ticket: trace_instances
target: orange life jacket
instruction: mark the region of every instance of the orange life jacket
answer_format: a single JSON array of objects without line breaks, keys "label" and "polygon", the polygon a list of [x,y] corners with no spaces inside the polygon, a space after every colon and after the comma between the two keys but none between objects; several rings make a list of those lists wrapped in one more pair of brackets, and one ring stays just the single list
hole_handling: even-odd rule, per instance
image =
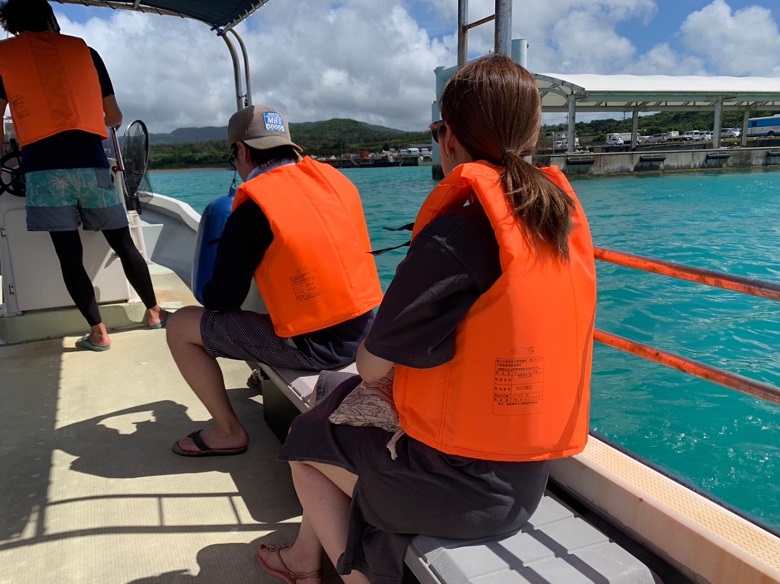
[{"label": "orange life jacket", "polygon": [[595,267],[590,231],[582,209],[566,177],[555,167],[540,169],[553,182],[575,200],[574,226],[569,239],[569,262],[559,261],[546,247],[537,253],[528,243],[510,211],[496,167],[482,162],[464,164],[454,169],[429,195],[415,219],[413,237],[435,217],[463,206],[470,197],[476,196],[492,224],[499,245],[502,274],[490,289],[478,298],[456,330],[455,356],[451,361],[433,368],[419,369],[396,365],[393,390],[401,425],[408,435],[445,453],[495,461],[531,461],[557,458],[576,454],[584,448],[588,434],[592,344],[596,301]]},{"label": "orange life jacket", "polygon": [[273,169],[242,184],[236,192],[233,210],[249,197],[259,205],[269,220],[274,238],[253,276],[271,317],[276,334],[284,338],[323,329],[368,312],[381,302],[382,294],[377,273],[358,190],[342,173],[330,166],[307,157],[298,163]]},{"label": "orange life jacket", "polygon": [[16,134],[21,147],[67,130],[80,130],[98,135],[105,139],[107,134],[104,118],[102,96],[99,80],[89,49],[82,39],[53,32],[23,32],[16,36],[0,42],[0,72],[7,95]]}]

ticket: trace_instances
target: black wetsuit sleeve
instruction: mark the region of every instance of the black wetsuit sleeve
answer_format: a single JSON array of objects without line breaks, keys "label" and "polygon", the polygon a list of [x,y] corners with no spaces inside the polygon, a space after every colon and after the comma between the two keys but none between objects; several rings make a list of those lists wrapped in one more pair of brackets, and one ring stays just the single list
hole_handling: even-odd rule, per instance
[{"label": "black wetsuit sleeve", "polygon": [[110,77],[103,61],[99,54],[89,46],[90,53],[92,57],[93,63],[98,74],[101,90],[101,94],[103,99],[110,96],[115,95],[113,86]]},{"label": "black wetsuit sleeve", "polygon": [[368,350],[373,354],[396,363],[417,368],[428,368],[440,365],[452,359],[455,349],[455,330],[469,309],[479,296],[493,284],[501,273],[498,255],[498,246],[487,218],[480,208],[472,209],[467,208],[430,224],[413,241],[406,258],[399,264],[394,278],[387,290],[365,343]]},{"label": "black wetsuit sleeve", "polygon": [[238,310],[245,299],[251,284],[254,272],[262,259],[266,250],[273,240],[273,233],[268,220],[259,206],[251,199],[244,202],[229,215],[218,245],[212,277],[204,287],[202,294],[205,308],[210,310],[223,311]]}]

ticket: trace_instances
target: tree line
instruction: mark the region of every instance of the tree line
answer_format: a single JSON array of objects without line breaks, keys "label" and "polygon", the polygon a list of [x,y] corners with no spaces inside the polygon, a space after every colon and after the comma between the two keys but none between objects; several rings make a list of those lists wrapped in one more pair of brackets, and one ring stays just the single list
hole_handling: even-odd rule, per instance
[{"label": "tree line", "polygon": [[[413,144],[429,144],[431,139],[428,131],[408,132],[375,126],[348,119],[332,119],[327,121],[290,124],[292,139],[309,155],[320,157],[339,156],[343,153],[376,152],[393,148],[399,150]],[[151,144],[150,149],[149,168],[156,169],[226,167],[230,150],[226,139],[178,144]],[[707,130],[713,127],[713,113],[705,111],[695,112],[663,112],[641,117],[639,121],[640,134],[646,135],[676,130],[682,132],[697,129]],[[630,116],[623,120],[603,119],[575,123],[575,130],[579,138],[591,141],[604,141],[608,133],[631,133],[632,122]],[[742,112],[723,112],[722,127],[741,127]],[[545,125],[540,132],[542,137],[549,132],[567,130],[566,124]],[[774,112],[755,112],[754,117],[772,115]]]}]

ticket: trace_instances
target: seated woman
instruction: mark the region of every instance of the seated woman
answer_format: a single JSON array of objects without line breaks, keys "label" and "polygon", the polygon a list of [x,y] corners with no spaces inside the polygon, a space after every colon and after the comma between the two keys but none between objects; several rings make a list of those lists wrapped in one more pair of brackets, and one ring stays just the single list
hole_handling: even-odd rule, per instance
[{"label": "seated woman", "polygon": [[[431,125],[432,135],[439,145],[445,177],[427,198],[417,216],[408,255],[398,267],[356,361],[363,382],[372,382],[393,375],[392,392],[401,430],[331,423],[330,418],[361,378],[343,381],[315,408],[295,420],[279,458],[288,461],[304,513],[298,537],[292,546],[260,546],[256,560],[267,572],[291,584],[299,580],[318,581],[324,550],[346,582],[400,583],[405,549],[415,533],[454,540],[505,536],[522,528],[536,508],[547,484],[549,460],[576,454],[584,448],[588,434],[592,343],[596,300],[595,270],[590,232],[583,210],[564,175],[555,167],[538,169],[524,160],[537,148],[542,106],[533,76],[506,57],[492,55],[463,66],[447,84],[440,102],[442,120]],[[327,386],[333,374],[322,373],[320,383]]]}]

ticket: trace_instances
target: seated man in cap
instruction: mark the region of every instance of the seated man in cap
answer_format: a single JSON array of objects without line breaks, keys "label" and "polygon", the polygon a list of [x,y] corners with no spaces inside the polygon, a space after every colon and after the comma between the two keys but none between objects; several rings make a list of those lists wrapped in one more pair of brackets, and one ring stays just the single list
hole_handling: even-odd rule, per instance
[{"label": "seated man in cap", "polygon": [[[287,368],[317,370],[338,368],[353,361],[359,344],[366,335],[382,296],[358,190],[344,175],[332,167],[301,156],[301,148],[292,142],[285,118],[268,106],[249,106],[232,115],[227,128],[232,151],[230,160],[244,182],[238,189],[217,250],[213,273],[202,294],[204,306],[189,306],[181,309],[167,319],[167,342],[180,372],[214,419],[214,425],[178,440],[172,448],[178,455],[191,456],[239,454],[247,449],[248,436],[230,404],[217,357],[254,361]],[[270,314],[240,310],[254,278]]]}]

